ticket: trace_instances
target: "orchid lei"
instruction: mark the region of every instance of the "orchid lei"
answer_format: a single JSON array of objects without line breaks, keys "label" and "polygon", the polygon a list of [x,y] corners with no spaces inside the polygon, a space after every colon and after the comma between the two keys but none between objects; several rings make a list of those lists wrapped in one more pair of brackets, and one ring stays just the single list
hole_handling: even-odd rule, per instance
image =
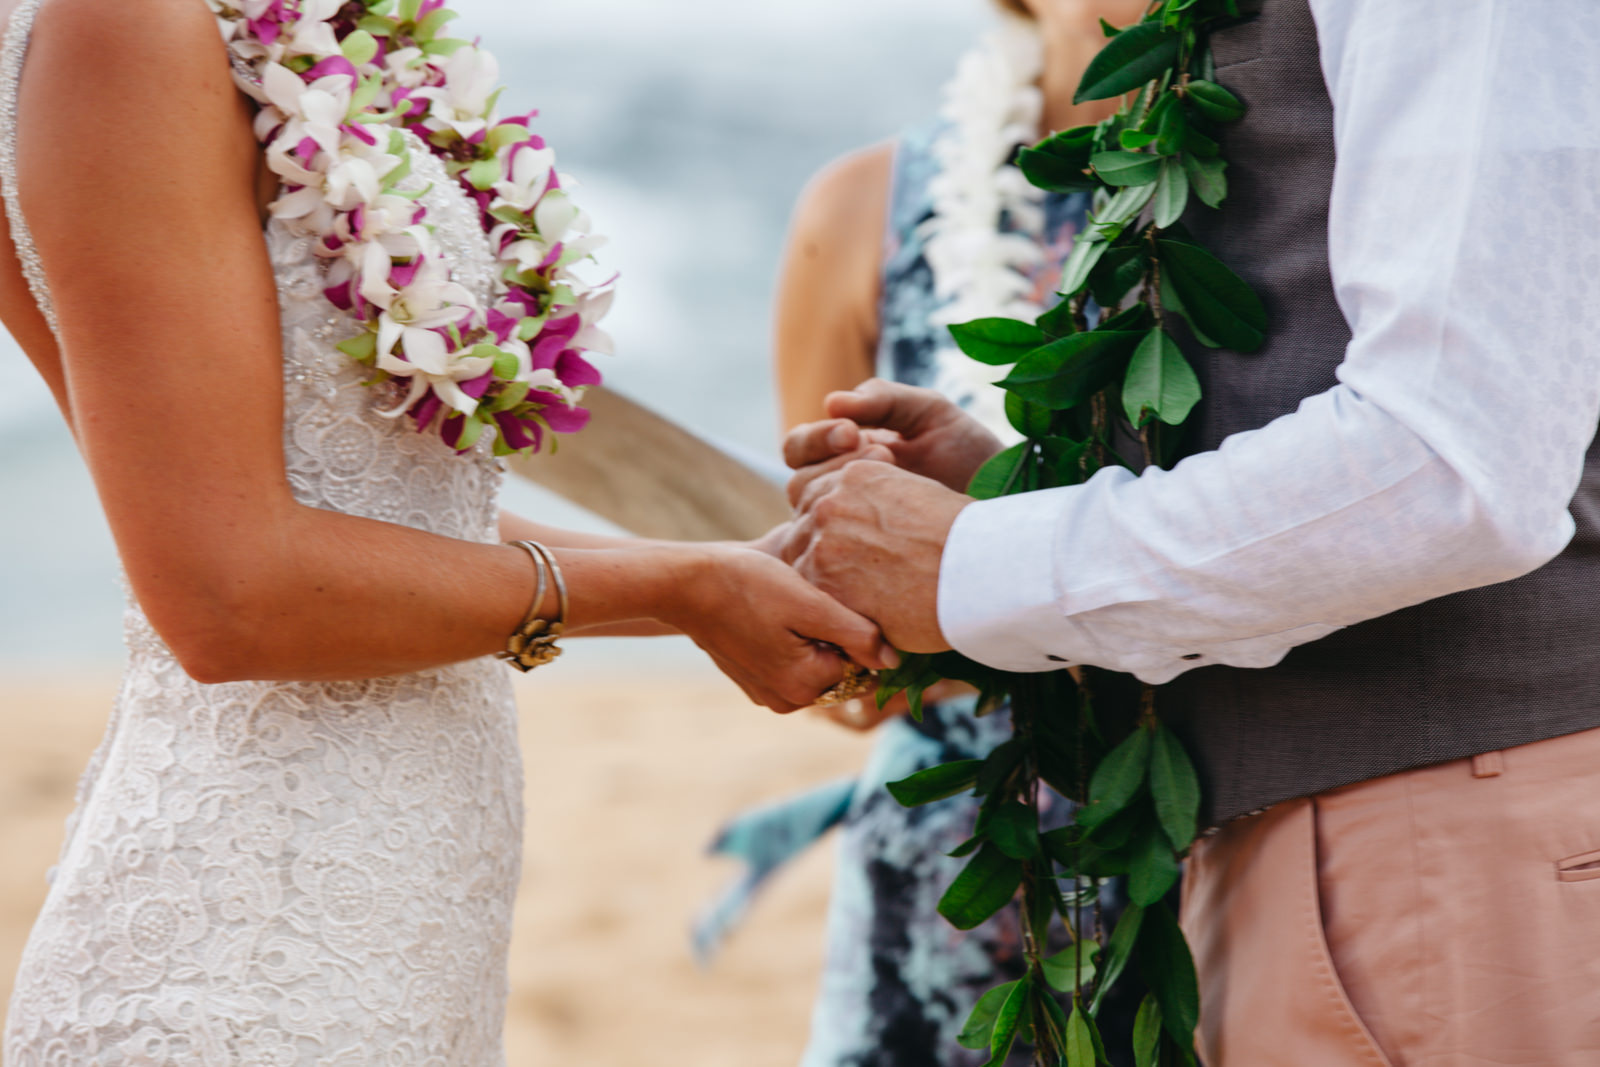
[{"label": "orchid lei", "polygon": [[[955,74],[943,90],[940,116],[945,125],[931,150],[940,172],[930,181],[931,215],[920,227],[925,238],[924,255],[932,274],[935,294],[943,302],[931,319],[947,326],[995,316],[1031,320],[1045,309],[1034,302],[1032,272],[1044,263],[1045,191],[1031,184],[1014,164],[1016,146],[1036,141],[1044,98],[1036,83],[1043,69],[1043,42],[1033,22],[1007,17],[960,60]],[[965,403],[970,413],[1009,445],[1022,440],[1006,418],[1003,392],[992,387],[1006,372],[970,359],[950,343],[937,352],[935,388]]]},{"label": "orchid lei", "polygon": [[[579,405],[584,389],[601,381],[585,352],[610,352],[610,340],[597,326],[611,303],[611,282],[590,284],[574,271],[603,242],[573,202],[544,140],[529,128],[535,113],[497,118],[499,64],[476,44],[444,33],[454,14],[439,0],[208,0],[228,45],[240,87],[260,105],[254,129],[283,188],[270,213],[298,235],[312,238],[325,269],[325,296],[355,320],[354,333],[337,348],[374,372],[368,384],[388,386],[396,400],[387,417],[411,416],[419,432],[432,429],[459,452],[492,438],[495,455],[536,452],[548,431],[565,434],[582,428],[589,414]],[[412,152],[425,145],[477,205],[500,270],[487,303],[453,279],[417,190],[399,187],[412,170]]]}]

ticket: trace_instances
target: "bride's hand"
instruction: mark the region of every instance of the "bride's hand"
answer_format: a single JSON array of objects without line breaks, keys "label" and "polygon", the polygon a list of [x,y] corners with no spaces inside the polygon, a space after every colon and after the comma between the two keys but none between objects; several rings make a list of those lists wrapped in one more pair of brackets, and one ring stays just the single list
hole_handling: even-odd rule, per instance
[{"label": "bride's hand", "polygon": [[784,714],[813,704],[819,695],[843,679],[843,661],[827,644],[843,650],[854,663],[870,669],[889,668],[899,660],[874,623],[809,585],[787,565],[750,547],[708,545],[704,563],[683,590],[673,618],[666,620],[691,637],[753,701]]}]

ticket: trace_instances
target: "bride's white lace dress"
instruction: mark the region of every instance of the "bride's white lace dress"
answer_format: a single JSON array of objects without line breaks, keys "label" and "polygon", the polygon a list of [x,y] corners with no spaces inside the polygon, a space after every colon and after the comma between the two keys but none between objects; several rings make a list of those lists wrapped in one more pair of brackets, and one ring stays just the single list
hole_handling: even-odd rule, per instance
[{"label": "bride's white lace dress", "polygon": [[[187,676],[132,602],[125,618],[130,663],[104,740],[85,775],[47,901],[25,950],[5,1028],[4,1059],[8,1067],[234,1067],[496,1067],[504,1062],[501,1044],[511,912],[520,867],[521,777],[513,702],[505,667],[490,660],[362,683],[196,683]],[[493,541],[500,469],[486,453],[457,455],[436,437],[377,414],[378,401],[355,366],[332,345],[350,333],[349,319],[325,300],[310,245],[275,222],[265,231],[280,295],[286,400],[285,453],[295,495],[303,504],[400,523],[458,538]],[[423,201],[458,280],[486,299],[495,267],[475,209],[431,153],[418,149],[411,188],[432,184]],[[8,210],[13,208],[16,87],[37,0],[25,0],[10,20],[0,58],[0,167]],[[41,306],[54,321],[23,220],[12,212],[13,235]]]}]

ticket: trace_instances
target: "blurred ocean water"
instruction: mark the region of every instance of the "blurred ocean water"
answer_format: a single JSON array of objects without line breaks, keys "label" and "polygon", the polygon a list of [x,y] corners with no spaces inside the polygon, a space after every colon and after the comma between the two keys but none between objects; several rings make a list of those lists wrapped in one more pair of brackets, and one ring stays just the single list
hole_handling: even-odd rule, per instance
[{"label": "blurred ocean water", "polygon": [[[541,108],[537,126],[557,151],[561,168],[579,178],[581,201],[612,241],[601,258],[624,276],[609,327],[618,340],[618,356],[602,363],[611,383],[698,431],[752,450],[773,452],[777,429],[769,366],[770,299],[790,205],[808,176],[832,156],[879,139],[930,113],[955,59],[991,19],[986,0],[576,0],[459,0],[462,31],[479,33],[502,61],[506,109]],[[66,664],[113,664],[121,654],[115,555],[89,480],[44,387],[9,338],[0,339],[0,668],[58,669]],[[567,663],[663,665],[690,654],[683,641],[576,643]],[[507,506],[544,521],[601,530],[602,522],[525,484],[508,487]]]}]

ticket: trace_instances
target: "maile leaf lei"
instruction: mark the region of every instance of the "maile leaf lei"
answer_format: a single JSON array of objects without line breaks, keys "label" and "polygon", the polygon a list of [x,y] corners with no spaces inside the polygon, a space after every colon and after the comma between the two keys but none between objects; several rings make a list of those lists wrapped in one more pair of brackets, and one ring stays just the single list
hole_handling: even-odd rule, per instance
[{"label": "maile leaf lei", "polygon": [[[609,338],[596,326],[611,304],[611,283],[588,284],[573,269],[602,243],[565,189],[550,148],[529,126],[534,114],[497,118],[499,65],[483,48],[445,33],[454,13],[435,0],[208,0],[233,58],[238,84],[260,104],[254,128],[283,187],[270,212],[298,235],[311,237],[325,266],[324,294],[358,324],[339,348],[395,393],[389,417],[407,416],[461,452],[490,439],[497,456],[538,451],[546,432],[571,433],[587,423],[581,393],[601,380],[585,352],[610,350]],[[401,188],[418,147],[432,151],[477,206],[500,272],[487,302],[456,281],[435,237],[419,190]]]},{"label": "maile leaf lei", "polygon": [[[974,928],[1020,896],[1025,975],[984,995],[973,1008],[959,1041],[989,1054],[988,1067],[1000,1067],[1018,1043],[1033,1045],[1033,1063],[1051,1067],[1099,1067],[1115,1058],[1139,1065],[1192,1064],[1200,997],[1192,956],[1167,901],[1196,832],[1201,796],[1196,770],[1175,734],[1159,719],[1156,690],[1112,672],[1011,674],[947,653],[908,657],[883,680],[879,701],[905,690],[917,715],[924,690],[946,677],[978,687],[981,707],[1010,700],[1014,736],[985,758],[936,766],[888,787],[903,804],[921,804],[969,791],[981,802],[972,838],[952,854],[969,858],[938,907],[960,929]],[[1265,343],[1265,308],[1246,282],[1200,245],[1179,221],[1192,201],[1215,209],[1228,193],[1220,129],[1244,114],[1244,104],[1213,79],[1207,29],[1239,14],[1236,0],[1152,0],[1143,20],[1120,30],[1107,26],[1108,43],[1086,69],[1076,100],[1123,98],[1117,113],[1099,124],[1064,130],[1019,153],[1019,168],[1034,185],[1056,193],[1091,192],[1095,206],[1063,267],[1062,303],[1029,322],[996,317],[951,327],[956,343],[972,360],[1012,370],[1000,380],[1010,421],[1024,441],[999,453],[975,476],[968,493],[980,499],[1079,483],[1107,464],[1125,462],[1111,447],[1114,421],[1124,415],[1150,463],[1169,462],[1180,426],[1200,399],[1200,383],[1172,334],[1180,320],[1200,344],[1251,353]],[[1108,991],[1132,969],[1148,990],[1129,1035],[1102,1034],[1099,1017]],[[1078,802],[1073,825],[1040,832],[1041,785]],[[1112,876],[1124,878],[1128,902],[1108,936],[1101,934],[1099,884]],[[1062,927],[1073,942],[1064,952],[1047,955],[1052,932]],[[1132,1044],[1108,1055],[1106,1041]],[[1091,299],[1100,311],[1091,327]]]}]

